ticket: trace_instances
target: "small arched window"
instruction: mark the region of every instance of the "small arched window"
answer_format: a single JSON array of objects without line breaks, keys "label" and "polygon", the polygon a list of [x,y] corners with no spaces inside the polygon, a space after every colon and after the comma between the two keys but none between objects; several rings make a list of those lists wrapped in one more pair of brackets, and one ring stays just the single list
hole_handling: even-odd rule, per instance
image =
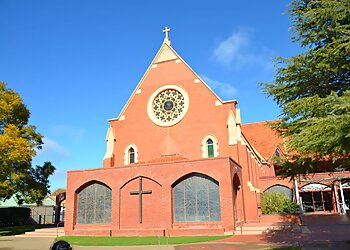
[{"label": "small arched window", "polygon": [[214,157],[214,144],[212,140],[210,139],[208,139],[206,143],[207,145],[208,158]]},{"label": "small arched window", "polygon": [[274,185],[268,188],[264,191],[264,193],[275,192],[283,193],[284,194],[291,199],[293,198],[293,191],[288,187],[282,185],[276,184],[278,185]]},{"label": "small arched window", "polygon": [[138,163],[138,148],[135,143],[131,143],[125,148],[124,153],[124,165],[134,164]]},{"label": "small arched window", "polygon": [[135,163],[135,152],[134,148],[131,147],[128,152],[129,158],[129,164],[134,163]]},{"label": "small arched window", "polygon": [[209,134],[203,138],[202,141],[201,145],[202,157],[205,158],[209,158],[218,157],[219,155],[219,146],[217,138],[213,135],[211,134]]}]

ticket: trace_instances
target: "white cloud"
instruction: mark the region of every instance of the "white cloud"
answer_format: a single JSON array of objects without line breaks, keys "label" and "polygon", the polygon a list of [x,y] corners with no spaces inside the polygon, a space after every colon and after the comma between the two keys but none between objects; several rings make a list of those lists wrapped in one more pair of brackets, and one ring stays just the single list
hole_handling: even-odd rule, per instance
[{"label": "white cloud", "polygon": [[79,141],[83,136],[85,132],[85,130],[81,128],[75,128],[71,126],[63,125],[57,125],[53,127],[53,131],[56,135],[60,136],[64,136],[69,137],[76,141]]},{"label": "white cloud", "polygon": [[225,65],[230,65],[233,61],[237,61],[241,60],[241,50],[246,47],[249,41],[248,34],[245,32],[236,32],[238,33],[234,33],[226,39],[222,41],[214,51],[213,54],[214,58],[218,60],[221,63]]},{"label": "white cloud", "polygon": [[212,79],[205,75],[201,75],[202,79],[220,96],[220,98],[227,100],[228,99],[236,99],[237,97],[237,89],[231,85],[232,84],[222,82],[215,80]]},{"label": "white cloud", "polygon": [[45,137],[44,136],[43,141],[42,149],[38,151],[38,153],[36,157],[39,158],[36,160],[48,161],[55,162],[65,160],[69,158],[71,153],[56,141]]},{"label": "white cloud", "polygon": [[257,65],[262,67],[266,69],[272,69],[272,51],[266,48],[256,48],[252,42],[253,38],[253,30],[246,28],[232,33],[231,35],[219,43],[219,44],[214,50],[212,55],[214,59],[225,66],[229,67],[240,68],[244,66],[251,65]]}]

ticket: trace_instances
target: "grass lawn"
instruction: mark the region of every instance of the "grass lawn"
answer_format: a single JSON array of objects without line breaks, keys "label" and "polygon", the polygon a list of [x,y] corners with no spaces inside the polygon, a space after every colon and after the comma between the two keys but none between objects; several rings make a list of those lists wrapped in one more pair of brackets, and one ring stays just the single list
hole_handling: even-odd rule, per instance
[{"label": "grass lawn", "polygon": [[154,245],[163,244],[161,245],[170,244],[182,244],[202,242],[220,239],[229,237],[231,236],[192,236],[170,237],[156,237],[152,236],[148,237],[102,237],[80,236],[64,236],[56,238],[59,240],[64,240],[68,242],[72,245],[89,246],[121,246],[144,245]]},{"label": "grass lawn", "polygon": [[8,236],[22,234],[29,231],[33,231],[38,228],[48,227],[44,225],[29,225],[27,226],[20,226],[10,227],[0,228],[0,236]]}]

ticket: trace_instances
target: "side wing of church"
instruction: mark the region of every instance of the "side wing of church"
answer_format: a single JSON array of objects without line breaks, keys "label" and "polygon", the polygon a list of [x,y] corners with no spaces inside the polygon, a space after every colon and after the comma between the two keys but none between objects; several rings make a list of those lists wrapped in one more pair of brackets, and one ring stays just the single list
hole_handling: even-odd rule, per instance
[{"label": "side wing of church", "polygon": [[[266,163],[266,157],[261,155],[248,140],[241,125],[240,112],[236,107],[237,101],[222,101],[174,50],[168,37],[168,29],[165,29],[166,35],[163,44],[118,117],[109,120],[110,124],[106,137],[107,149],[103,161],[103,168],[72,171],[68,172],[65,224],[66,235],[99,235],[103,236],[134,235],[217,235],[232,234],[239,222],[256,222],[260,220],[260,191],[276,184],[270,181],[260,182],[264,176],[275,176],[274,170]],[[287,180],[279,180],[280,185],[292,186]],[[247,135],[252,130],[247,127]]]}]

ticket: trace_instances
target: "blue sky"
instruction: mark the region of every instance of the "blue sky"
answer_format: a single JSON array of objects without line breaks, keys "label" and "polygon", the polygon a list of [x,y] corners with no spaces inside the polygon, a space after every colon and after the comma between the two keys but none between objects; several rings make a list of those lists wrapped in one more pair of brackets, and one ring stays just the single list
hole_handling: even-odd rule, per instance
[{"label": "blue sky", "polygon": [[279,111],[276,104],[261,92],[257,82],[272,82],[274,73],[273,56],[289,57],[301,51],[298,45],[291,43],[290,21],[287,14],[282,14],[287,10],[289,2],[285,0],[207,1],[150,1],[132,0],[128,1],[100,0],[0,0],[0,81],[6,82],[9,88],[15,89],[20,94],[31,113],[30,123],[37,126],[37,130],[45,136],[45,145],[34,160],[34,164],[41,164],[45,161],[51,161],[57,168],[55,175],[51,179],[52,189],[66,186],[66,170],[93,168],[101,167],[105,148],[105,136],[109,125],[107,120],[118,115],[161,45],[164,37],[162,31],[165,26],[172,28],[169,36],[174,49],[214,90],[223,100],[236,99],[241,110],[243,123],[277,119]]}]

